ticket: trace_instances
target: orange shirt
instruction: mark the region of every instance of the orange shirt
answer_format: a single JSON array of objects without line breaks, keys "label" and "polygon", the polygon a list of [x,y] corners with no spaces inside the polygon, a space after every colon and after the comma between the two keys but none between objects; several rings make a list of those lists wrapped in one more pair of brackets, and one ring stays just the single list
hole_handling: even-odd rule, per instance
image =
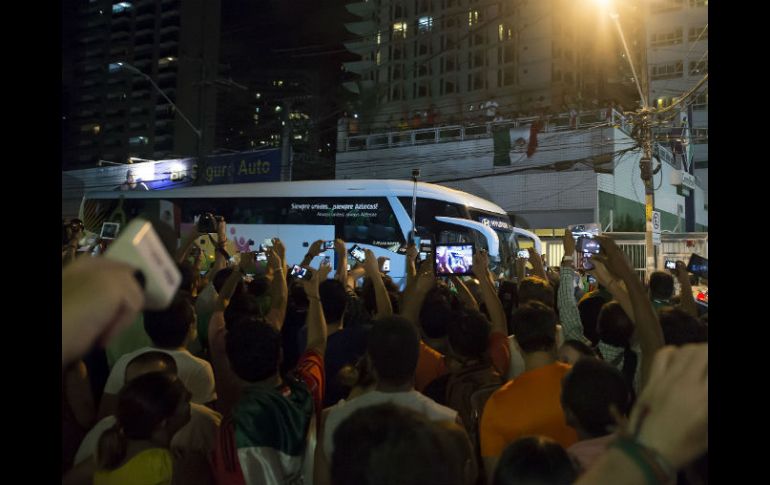
[{"label": "orange shirt", "polygon": [[485,406],[482,416],[480,429],[481,451],[483,457],[499,456],[507,445],[519,438],[534,435],[541,435],[554,439],[565,448],[576,442],[578,438],[575,429],[567,425],[560,401],[562,378],[571,369],[569,365],[559,362],[525,372],[504,385],[491,396]]},{"label": "orange shirt", "polygon": [[[435,379],[447,373],[448,369],[445,362],[444,355],[430,347],[420,339],[419,357],[415,373],[415,389],[422,392],[427,385]],[[510,351],[508,347],[506,335],[498,332],[491,332],[489,338],[488,351],[493,364],[500,375],[506,375],[510,363]]]}]

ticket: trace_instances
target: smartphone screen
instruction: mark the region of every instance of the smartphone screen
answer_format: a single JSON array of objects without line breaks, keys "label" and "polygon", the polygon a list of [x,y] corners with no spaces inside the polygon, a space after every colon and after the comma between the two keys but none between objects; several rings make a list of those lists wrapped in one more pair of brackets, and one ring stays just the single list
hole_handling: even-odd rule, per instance
[{"label": "smartphone screen", "polygon": [[354,246],[350,248],[349,253],[353,258],[359,262],[363,263],[366,259],[366,255],[364,250],[357,245],[354,245]]},{"label": "smartphone screen", "polygon": [[594,253],[586,252],[588,253],[582,253],[582,268],[585,270],[591,270],[595,268],[595,266],[591,260],[592,257]]},{"label": "smartphone screen", "polygon": [[259,252],[255,252],[255,257],[256,261],[267,261],[267,254],[263,251],[257,251]]},{"label": "smartphone screen", "polygon": [[311,271],[306,268],[304,268],[299,265],[294,265],[291,271],[290,276],[294,277],[298,279],[309,279],[312,275]]},{"label": "smartphone screen", "polygon": [[577,241],[576,251],[584,253],[599,254],[600,250],[600,244],[598,240],[592,237],[582,236]]},{"label": "smartphone screen", "polygon": [[108,222],[104,222],[101,229],[100,238],[108,240],[115,239],[118,235],[120,224],[116,223]]},{"label": "smartphone screen", "polygon": [[472,264],[474,245],[470,243],[468,244],[446,244],[436,245],[435,250],[435,260],[434,262],[436,275],[444,275],[453,274],[457,275],[472,274]]},{"label": "smartphone screen", "polygon": [[529,258],[529,251],[525,249],[526,250],[519,250],[517,253],[517,257],[520,258]]},{"label": "smartphone screen", "polygon": [[693,253],[690,258],[687,267],[688,272],[692,273],[703,278],[708,279],[708,260],[699,255]]},{"label": "smartphone screen", "polygon": [[324,249],[326,250],[330,249],[334,249],[334,242],[333,240],[331,241],[324,241],[323,246]]},{"label": "smartphone screen", "polygon": [[381,271],[386,272],[390,271],[390,259],[385,259],[383,262],[382,266]]},{"label": "smartphone screen", "polygon": [[673,270],[677,269],[676,268],[676,262],[671,260],[667,260],[666,259],[665,264],[666,269]]}]

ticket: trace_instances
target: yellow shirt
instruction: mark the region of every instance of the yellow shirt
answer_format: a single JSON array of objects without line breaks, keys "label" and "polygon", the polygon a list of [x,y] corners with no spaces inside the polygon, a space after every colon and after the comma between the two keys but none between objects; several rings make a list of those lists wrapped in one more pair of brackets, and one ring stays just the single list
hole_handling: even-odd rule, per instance
[{"label": "yellow shirt", "polygon": [[93,485],[170,485],[172,481],[173,463],[169,450],[161,448],[152,448],[140,452],[119,468],[112,470],[97,470],[94,475]]}]

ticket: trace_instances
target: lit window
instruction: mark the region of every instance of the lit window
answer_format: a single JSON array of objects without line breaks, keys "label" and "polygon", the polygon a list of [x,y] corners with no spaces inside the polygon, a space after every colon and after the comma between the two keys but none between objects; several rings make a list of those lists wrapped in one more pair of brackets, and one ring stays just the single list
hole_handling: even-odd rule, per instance
[{"label": "lit window", "polygon": [[164,57],[160,59],[159,59],[158,63],[159,67],[164,67],[176,61],[176,57]]},{"label": "lit window", "polygon": [[256,93],[255,95],[256,99],[260,99],[261,97],[261,93]]},{"label": "lit window", "polygon": [[381,43],[381,34],[379,31],[377,34],[377,38],[376,42],[379,46]]},{"label": "lit window", "polygon": [[418,20],[418,31],[421,32],[428,32],[432,30],[432,27],[433,21],[432,17],[420,17]]},{"label": "lit window", "polygon": [[406,38],[407,32],[407,26],[406,22],[399,22],[393,24],[393,30],[394,36],[399,36],[403,38]]},{"label": "lit window", "polygon": [[137,137],[133,137],[129,138],[129,144],[132,145],[140,145],[140,144],[144,145],[148,144],[148,138],[144,136],[139,136]]},{"label": "lit window", "polygon": [[112,6],[112,10],[113,14],[116,14],[132,8],[132,4],[129,2],[120,2]]},{"label": "lit window", "polygon": [[478,24],[479,20],[479,12],[475,10],[469,10],[468,15],[468,25],[471,26]]}]

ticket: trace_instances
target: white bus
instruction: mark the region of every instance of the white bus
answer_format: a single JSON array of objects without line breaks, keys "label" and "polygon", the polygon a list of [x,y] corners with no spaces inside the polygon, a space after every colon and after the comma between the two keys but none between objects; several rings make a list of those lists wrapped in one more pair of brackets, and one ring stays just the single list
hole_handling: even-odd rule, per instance
[{"label": "white bus", "polygon": [[[497,205],[474,195],[434,184],[395,180],[326,180],[322,181],[278,182],[191,187],[159,191],[130,192],[126,191],[90,192],[85,195],[79,212],[88,230],[98,234],[103,222],[109,221],[123,223],[139,215],[161,220],[174,228],[178,236],[191,230],[197,217],[206,212],[225,217],[229,238],[236,252],[255,251],[266,238],[278,237],[286,244],[288,264],[299,263],[314,240],[344,239],[349,249],[353,244],[373,250],[376,255],[391,258],[390,275],[399,286],[405,283],[405,247],[412,229],[411,215],[413,191],[417,198],[416,220],[417,236],[433,243],[475,243],[476,247],[488,249],[492,269],[498,276],[513,277],[513,260],[517,247],[514,229],[505,211]],[[310,263],[316,267],[324,255],[334,258],[333,251],[329,250]]]}]

